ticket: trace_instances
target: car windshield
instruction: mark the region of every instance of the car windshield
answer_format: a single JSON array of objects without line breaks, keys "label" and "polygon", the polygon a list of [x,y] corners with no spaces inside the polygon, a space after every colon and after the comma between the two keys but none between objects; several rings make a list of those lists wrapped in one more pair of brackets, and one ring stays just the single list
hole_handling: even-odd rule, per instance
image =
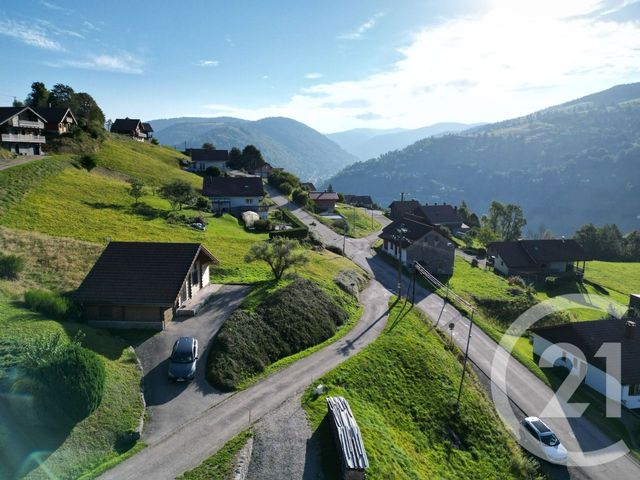
[{"label": "car windshield", "polygon": [[171,361],[177,363],[188,363],[193,362],[193,356],[191,352],[190,351],[182,352],[177,350],[173,354],[171,358]]},{"label": "car windshield", "polygon": [[540,439],[545,445],[552,446],[556,446],[560,443],[557,437],[552,433],[549,434],[541,435]]}]

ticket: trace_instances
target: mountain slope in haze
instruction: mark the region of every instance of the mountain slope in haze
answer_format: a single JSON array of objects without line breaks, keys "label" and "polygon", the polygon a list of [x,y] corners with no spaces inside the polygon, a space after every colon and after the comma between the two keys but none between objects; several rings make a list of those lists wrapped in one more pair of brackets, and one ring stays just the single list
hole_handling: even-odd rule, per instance
[{"label": "mountain slope in haze", "polygon": [[390,129],[386,130],[368,129],[355,129],[326,135],[344,149],[362,160],[367,160],[388,152],[403,148],[421,139],[432,136],[458,132],[475,127],[482,124],[467,124],[451,122],[445,122],[414,129]]},{"label": "mountain slope in haze", "polygon": [[235,147],[242,148],[248,144],[253,144],[261,150],[265,159],[274,166],[284,168],[294,173],[304,180],[316,182],[320,179],[327,178],[358,159],[346,152],[335,143],[320,133],[304,124],[288,118],[274,117],[251,121],[228,117],[210,118],[211,119],[194,118],[155,120],[150,122],[156,131],[155,136],[161,143],[181,147],[185,144],[191,147],[198,147],[206,142],[212,142],[217,148],[228,149]]},{"label": "mountain slope in haze", "polygon": [[622,85],[523,117],[478,127],[466,132],[421,140],[400,151],[390,152],[370,161],[355,163],[329,180],[336,190],[356,194],[370,194],[377,201],[385,204],[398,197],[402,190],[421,202],[468,202],[473,209],[484,213],[493,199],[517,203],[523,206],[528,220],[527,228],[534,230],[543,224],[558,234],[570,235],[584,223],[616,223],[626,230],[640,228],[640,83]]}]

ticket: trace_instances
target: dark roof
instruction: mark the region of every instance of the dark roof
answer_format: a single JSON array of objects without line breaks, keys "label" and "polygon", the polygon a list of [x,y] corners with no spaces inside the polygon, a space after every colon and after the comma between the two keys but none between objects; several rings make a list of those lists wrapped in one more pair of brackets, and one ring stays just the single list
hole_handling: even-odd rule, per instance
[{"label": "dark roof", "polygon": [[430,205],[418,206],[413,213],[416,215],[424,217],[428,222],[435,225],[451,223],[463,223],[462,219],[457,212],[457,208],[447,204],[437,205],[438,204]]},{"label": "dark roof", "polygon": [[345,203],[350,204],[354,204],[371,205],[374,203],[371,196],[365,195],[356,195],[344,194]]},{"label": "dark roof", "polygon": [[409,246],[414,242],[418,240],[428,233],[433,231],[441,235],[443,234],[435,226],[426,224],[422,218],[412,215],[406,215],[401,220],[397,220],[384,227],[379,237],[388,240],[394,240],[394,236],[396,236],[399,228],[403,227],[406,231],[403,236],[404,238],[403,247]]},{"label": "dark roof", "polygon": [[20,113],[25,110],[29,110],[45,122],[47,122],[45,118],[33,109],[29,107],[0,107],[0,124],[3,123],[12,117]]},{"label": "dark roof", "polygon": [[245,196],[263,196],[264,192],[262,180],[258,177],[205,177],[203,180],[203,195],[210,197],[216,197],[220,196],[224,197]]},{"label": "dark roof", "polygon": [[336,203],[339,199],[338,194],[334,192],[326,192],[314,191],[310,191],[309,193],[309,197],[310,199],[316,201],[321,200],[332,201],[336,201]]},{"label": "dark roof", "polygon": [[146,133],[147,132],[152,132],[154,131],[150,123],[144,123],[143,121],[142,125]]},{"label": "dark roof", "polygon": [[301,182],[301,187],[306,189],[309,191],[315,191],[317,190],[314,184],[310,182],[303,182],[302,184]]},{"label": "dark roof", "polygon": [[489,244],[488,248],[498,254],[509,268],[521,268],[532,267],[553,262],[564,262],[589,260],[587,255],[579,244],[574,239],[550,239],[548,240],[526,240],[495,242]]},{"label": "dark roof", "polygon": [[363,439],[360,430],[351,410],[348,401],[342,397],[327,397],[326,400],[332,423],[336,437],[336,442],[340,445],[341,456],[347,469],[363,470],[369,467],[369,462],[367,457]]},{"label": "dark roof", "polygon": [[[531,329],[532,332],[553,343],[563,342],[572,344],[583,352],[587,362],[606,372],[606,358],[594,356],[603,343],[621,343],[621,362],[622,368],[620,382],[624,384],[633,384],[640,383],[640,334],[637,330],[640,326],[640,319],[619,319],[615,318],[602,320],[577,322],[560,325],[535,328]],[[636,325],[634,334],[632,338],[625,338],[625,324],[627,320],[634,320]]]},{"label": "dark roof", "polygon": [[219,261],[204,247],[197,243],[114,242],[110,242],[76,292],[75,298],[82,303],[129,305],[146,305],[173,306],[192,265],[198,256],[203,256],[216,265]]},{"label": "dark roof", "polygon": [[389,206],[390,211],[390,215],[393,220],[397,220],[401,219],[404,215],[413,213],[416,208],[420,206],[420,203],[416,200],[407,200],[403,201],[393,201]]},{"label": "dark roof", "polygon": [[46,119],[47,123],[61,123],[69,112],[75,121],[76,121],[75,117],[69,108],[65,107],[39,107],[34,109],[41,116]]},{"label": "dark roof", "polygon": [[229,154],[228,150],[219,150],[199,149],[193,148],[195,149],[191,149],[191,156],[193,161],[215,161],[219,162],[223,161],[225,162],[229,160]]},{"label": "dark roof", "polygon": [[124,119],[116,119],[111,126],[110,131],[114,133],[133,133],[141,122],[140,119],[132,119],[128,117]]}]

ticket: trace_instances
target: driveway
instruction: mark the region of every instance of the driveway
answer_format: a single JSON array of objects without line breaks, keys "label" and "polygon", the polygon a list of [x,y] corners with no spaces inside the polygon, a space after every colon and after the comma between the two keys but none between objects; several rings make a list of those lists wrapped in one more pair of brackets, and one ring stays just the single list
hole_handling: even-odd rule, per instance
[{"label": "driveway", "polygon": [[42,156],[28,156],[19,156],[15,158],[11,159],[0,159],[0,171],[19,165],[31,162],[32,161],[45,158]]},{"label": "driveway", "polygon": [[[209,344],[211,340],[231,313],[238,307],[250,290],[248,286],[220,285],[211,298],[201,309],[196,316],[170,322],[164,331],[157,333],[134,348],[142,364],[144,375],[144,394],[147,407],[148,417],[142,439],[147,443],[153,443],[211,407],[227,398],[230,394],[220,392],[209,385],[205,377],[206,358]],[[192,336],[198,340],[200,352],[194,381],[187,383],[172,383],[167,380],[168,358],[175,341],[181,336]]]}]

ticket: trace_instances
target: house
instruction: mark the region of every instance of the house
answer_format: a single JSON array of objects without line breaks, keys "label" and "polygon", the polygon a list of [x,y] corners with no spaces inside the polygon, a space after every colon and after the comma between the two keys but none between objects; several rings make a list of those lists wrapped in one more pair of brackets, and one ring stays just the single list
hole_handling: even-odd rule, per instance
[{"label": "house", "polygon": [[389,206],[390,214],[390,218],[395,221],[400,220],[407,214],[413,214],[416,208],[420,207],[420,203],[416,200],[403,200],[401,201],[393,201]]},{"label": "house", "polygon": [[264,163],[263,165],[255,169],[252,173],[257,176],[261,178],[268,178],[271,174],[273,170],[273,167],[268,163]]},{"label": "house", "polygon": [[149,137],[140,119],[132,119],[128,117],[124,119],[116,119],[111,126],[110,132],[129,136],[133,139],[142,142],[146,141]]},{"label": "house", "polygon": [[393,222],[384,228],[379,236],[383,241],[382,251],[396,258],[400,258],[402,265],[410,266],[417,261],[431,273],[449,275],[453,273],[455,254],[455,245],[435,226],[424,223],[422,218],[412,215],[406,215],[402,220]]},{"label": "house", "polygon": [[313,201],[317,212],[328,213],[334,213],[335,206],[339,199],[338,194],[334,192],[309,191],[309,199]]},{"label": "house", "polygon": [[45,132],[50,134],[61,135],[70,132],[72,128],[78,125],[74,115],[70,109],[65,107],[40,107],[34,109],[40,116],[46,119],[45,128]]},{"label": "house", "polygon": [[493,261],[494,270],[506,276],[517,275],[527,277],[533,277],[583,275],[585,262],[589,259],[580,245],[574,239],[550,239],[546,240],[523,240],[494,242],[487,245],[487,254]]},{"label": "house", "polygon": [[191,148],[191,155],[193,166],[195,171],[204,172],[207,168],[214,167],[218,168],[221,171],[228,171],[227,163],[229,159],[229,154],[228,150],[216,150],[197,148]]},{"label": "house", "polygon": [[421,217],[429,224],[441,227],[447,227],[453,234],[464,232],[470,228],[464,224],[458,212],[457,206],[454,206],[444,203],[440,205],[436,203],[432,205],[427,204],[418,206],[413,212],[413,214]]},{"label": "house", "polygon": [[30,107],[0,107],[0,140],[3,148],[19,155],[39,155],[43,154],[43,147],[46,142],[45,136],[43,134],[47,120]]},{"label": "house", "polygon": [[258,213],[262,219],[266,219],[268,214],[268,207],[259,205],[265,194],[262,179],[255,177],[212,177],[208,176],[203,179],[203,195],[209,198],[212,203],[212,210],[220,214],[225,213],[229,213],[239,216],[246,211],[253,211]]},{"label": "house", "polygon": [[162,330],[178,311],[196,301],[204,288],[210,283],[210,266],[218,264],[218,260],[201,244],[193,243],[114,242],[110,242],[75,293],[75,299],[81,306],[84,317],[90,325],[112,328],[142,328]]},{"label": "house", "polygon": [[[544,356],[552,365],[567,368],[571,375],[582,375],[587,385],[604,395],[621,403],[631,409],[640,408],[640,336],[637,331],[639,319],[614,319],[578,322],[531,329],[534,354],[540,357]],[[611,368],[607,369],[607,358],[598,351],[605,344],[621,345],[621,371],[617,372]],[[565,348],[561,343],[571,344],[581,351],[586,361],[582,361],[570,348]]]},{"label": "house", "polygon": [[317,191],[317,189],[313,183],[309,182],[304,182],[302,183],[301,184],[301,188],[310,192],[315,191]]},{"label": "house", "polygon": [[142,123],[143,128],[147,136],[148,141],[152,141],[151,140],[153,137],[153,133],[154,131],[150,123]]},{"label": "house", "polygon": [[347,204],[370,209],[374,207],[374,203],[371,196],[365,195],[356,195],[344,194],[344,202]]}]

